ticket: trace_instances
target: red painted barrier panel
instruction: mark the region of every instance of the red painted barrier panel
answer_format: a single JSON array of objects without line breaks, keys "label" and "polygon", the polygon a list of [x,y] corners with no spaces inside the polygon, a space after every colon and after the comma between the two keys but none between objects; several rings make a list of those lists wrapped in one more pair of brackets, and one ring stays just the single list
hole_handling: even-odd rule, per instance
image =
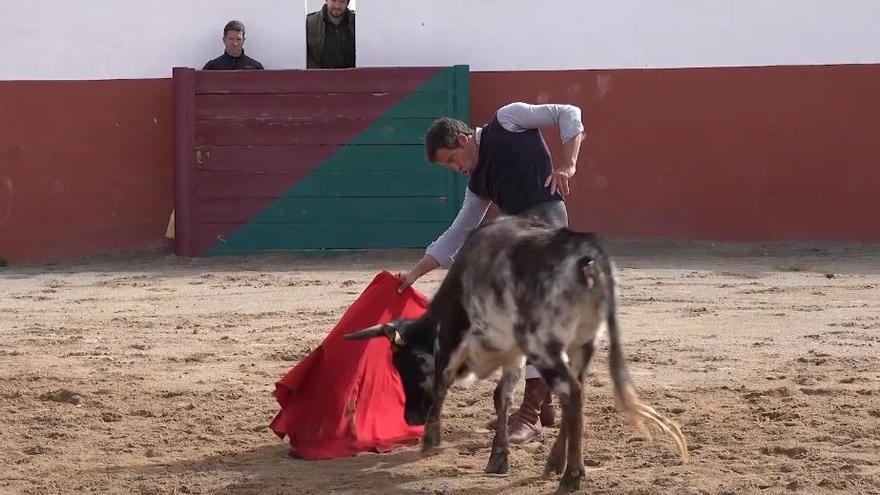
[{"label": "red painted barrier panel", "polygon": [[160,248],[166,244],[165,229],[173,205],[172,184],[172,89],[170,79],[156,80],[72,81],[0,81],[0,257],[11,262],[55,260],[105,253]]},{"label": "red painted barrier panel", "polygon": [[[488,120],[497,107],[513,101],[573,103],[581,106],[588,133],[568,202],[571,221],[576,228],[598,231],[613,237],[648,239],[755,241],[880,241],[880,152],[877,116],[880,111],[880,65],[643,70],[605,70],[475,73],[471,74],[472,112],[476,126]],[[544,132],[558,159],[561,148],[556,130]]]}]

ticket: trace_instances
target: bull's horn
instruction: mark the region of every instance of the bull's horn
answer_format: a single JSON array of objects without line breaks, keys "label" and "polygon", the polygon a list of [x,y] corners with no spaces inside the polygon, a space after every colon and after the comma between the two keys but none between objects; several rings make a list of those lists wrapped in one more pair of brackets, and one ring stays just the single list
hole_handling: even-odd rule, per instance
[{"label": "bull's horn", "polygon": [[379,336],[385,336],[387,335],[384,328],[386,324],[379,324],[356,332],[345,335],[343,338],[349,340],[360,340],[372,338]]}]

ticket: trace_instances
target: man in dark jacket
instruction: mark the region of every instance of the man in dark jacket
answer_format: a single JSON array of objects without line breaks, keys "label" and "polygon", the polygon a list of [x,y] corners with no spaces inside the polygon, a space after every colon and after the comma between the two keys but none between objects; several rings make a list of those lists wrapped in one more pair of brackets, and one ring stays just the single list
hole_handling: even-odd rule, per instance
[{"label": "man in dark jacket", "polygon": [[[463,122],[448,118],[437,119],[424,138],[429,161],[470,176],[462,207],[452,224],[438,239],[427,248],[424,256],[409,272],[400,275],[399,291],[409,286],[423,275],[437,268],[450,266],[469,233],[481,223],[493,202],[503,214],[533,217],[555,227],[568,226],[568,216],[564,198],[569,192],[569,179],[575,174],[580,147],[585,137],[580,108],[572,105],[558,104],[533,105],[517,102],[500,108],[487,125],[473,129]],[[525,391],[521,407],[509,417],[509,441],[515,445],[531,441],[539,435],[542,426],[550,426],[555,422],[549,389],[535,367],[527,366]],[[549,126],[558,127],[563,145],[562,161],[554,166],[548,149],[539,128]]]},{"label": "man in dark jacket", "polygon": [[240,21],[234,20],[227,23],[223,31],[223,41],[225,48],[224,54],[210,61],[204,66],[203,70],[263,70],[264,68],[260,62],[245,55],[243,47],[245,39],[245,26]]},{"label": "man in dark jacket", "polygon": [[307,45],[307,68],[355,68],[355,12],[348,8],[349,0],[325,0],[325,5],[318,11],[308,14],[306,21]]}]

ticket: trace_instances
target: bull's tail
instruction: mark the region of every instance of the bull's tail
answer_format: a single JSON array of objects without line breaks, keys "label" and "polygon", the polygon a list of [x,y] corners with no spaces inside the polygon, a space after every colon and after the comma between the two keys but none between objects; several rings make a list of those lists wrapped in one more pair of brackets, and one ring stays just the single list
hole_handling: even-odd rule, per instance
[{"label": "bull's tail", "polygon": [[614,279],[612,273],[606,273],[609,282],[605,285],[609,291],[606,317],[609,342],[609,361],[610,373],[614,388],[615,402],[618,408],[625,416],[628,422],[639,428],[650,441],[651,435],[644,422],[653,423],[670,436],[676,444],[683,461],[687,461],[688,455],[686,441],[678,425],[662,415],[651,407],[641,402],[633,387],[631,378],[626,365],[620,340],[616,304],[616,291]]}]

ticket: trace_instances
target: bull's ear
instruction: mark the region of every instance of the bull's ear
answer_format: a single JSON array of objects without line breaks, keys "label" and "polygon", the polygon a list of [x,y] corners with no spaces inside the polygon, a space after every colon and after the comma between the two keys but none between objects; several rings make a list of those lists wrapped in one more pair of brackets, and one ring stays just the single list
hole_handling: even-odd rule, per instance
[{"label": "bull's ear", "polygon": [[393,347],[398,348],[405,346],[405,342],[399,329],[395,328],[388,335],[389,340],[390,340]]},{"label": "bull's ear", "polygon": [[403,337],[403,330],[409,320],[402,319],[391,322],[385,327],[386,335],[395,349],[405,346],[405,341]]}]

